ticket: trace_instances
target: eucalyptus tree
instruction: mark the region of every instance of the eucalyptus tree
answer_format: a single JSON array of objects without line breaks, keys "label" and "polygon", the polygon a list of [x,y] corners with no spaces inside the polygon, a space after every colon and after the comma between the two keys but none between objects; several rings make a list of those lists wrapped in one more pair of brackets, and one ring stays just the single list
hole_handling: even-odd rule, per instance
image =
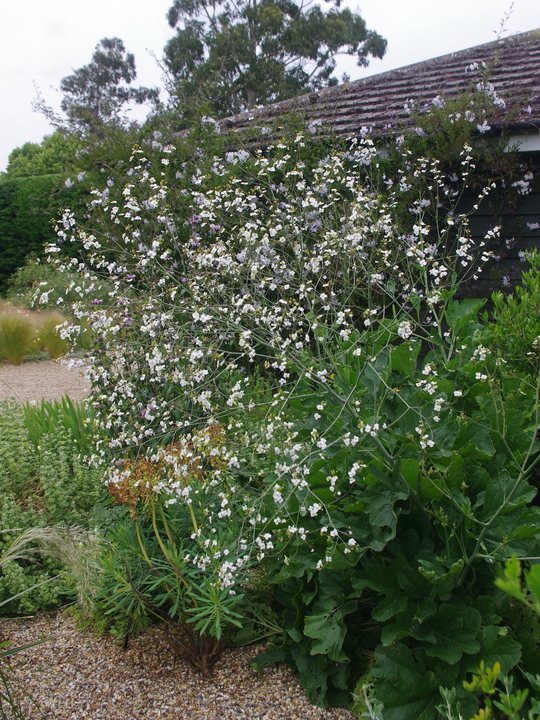
[{"label": "eucalyptus tree", "polygon": [[116,38],[103,38],[96,46],[91,62],[76,70],[70,75],[61,80],[60,86],[63,96],[61,107],[71,124],[82,130],[93,130],[106,123],[121,123],[122,113],[128,103],[142,104],[146,102],[157,103],[159,90],[155,88],[135,87],[130,86],[137,76],[134,55],[126,52],[122,39]]},{"label": "eucalyptus tree", "polygon": [[224,116],[250,109],[255,105],[279,101],[306,92],[319,90],[339,82],[334,74],[337,55],[344,54],[356,57],[358,65],[366,66],[370,56],[380,58],[384,55],[387,42],[377,33],[368,29],[362,17],[348,8],[340,9],[340,0],[332,0],[327,12],[311,0],[296,2],[291,0],[175,0],[168,13],[169,24],[177,31],[165,48],[165,62],[173,77],[174,92],[180,104],[186,108],[193,107],[194,102],[206,102],[217,115]]}]

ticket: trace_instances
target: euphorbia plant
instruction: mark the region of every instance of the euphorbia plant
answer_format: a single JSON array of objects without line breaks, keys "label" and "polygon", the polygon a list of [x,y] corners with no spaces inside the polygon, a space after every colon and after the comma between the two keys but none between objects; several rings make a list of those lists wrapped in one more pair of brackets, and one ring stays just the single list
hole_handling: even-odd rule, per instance
[{"label": "euphorbia plant", "polygon": [[104,615],[115,632],[127,636],[153,621],[161,623],[172,646],[207,676],[220,657],[232,627],[241,627],[242,616],[237,609],[243,597],[241,586],[246,582],[251,564],[241,520],[246,513],[238,507],[238,491],[227,468],[228,452],[224,445],[224,432],[221,426],[213,424],[164,448],[148,459],[125,460],[111,477],[109,488],[114,501],[130,507],[130,517],[113,529],[107,536],[102,559],[101,587],[95,600],[98,613]]}]

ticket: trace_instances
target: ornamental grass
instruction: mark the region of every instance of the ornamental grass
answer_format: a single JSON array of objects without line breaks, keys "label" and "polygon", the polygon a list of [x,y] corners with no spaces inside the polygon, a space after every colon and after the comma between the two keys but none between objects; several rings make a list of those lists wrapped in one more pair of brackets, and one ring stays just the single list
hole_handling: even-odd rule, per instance
[{"label": "ornamental grass", "polygon": [[28,354],[36,349],[36,339],[37,335],[36,326],[33,318],[28,311],[21,310],[11,305],[7,304],[0,309],[0,358],[5,358],[10,363],[14,365],[20,365]]}]

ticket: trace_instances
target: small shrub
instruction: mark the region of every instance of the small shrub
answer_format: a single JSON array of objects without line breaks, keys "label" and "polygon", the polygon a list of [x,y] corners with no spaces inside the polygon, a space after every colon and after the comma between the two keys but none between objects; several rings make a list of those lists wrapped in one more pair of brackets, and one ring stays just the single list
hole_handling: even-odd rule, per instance
[{"label": "small shrub", "polygon": [[84,455],[89,455],[93,452],[94,434],[93,412],[86,402],[73,402],[69,396],[65,395],[62,399],[53,401],[43,400],[38,404],[26,403],[23,407],[23,419],[25,436],[32,444],[36,451],[41,444],[42,436],[52,434],[61,428],[70,435],[71,439],[77,446],[77,450]]},{"label": "small shrub", "polygon": [[8,289],[6,295],[7,300],[16,305],[30,309],[32,308],[32,297],[35,290],[39,284],[45,282],[58,287],[58,295],[60,295],[64,288],[66,283],[66,273],[59,271],[46,262],[41,261],[34,256],[29,256],[24,265],[17,269],[11,276],[8,281]]},{"label": "small shrub", "polygon": [[511,294],[494,293],[492,297],[493,305],[493,319],[490,324],[490,328],[493,334],[493,343],[507,363],[513,367],[529,374],[535,380],[538,372],[540,356],[540,253],[536,250],[527,254],[526,258],[530,265],[530,269],[523,273],[521,284]]},{"label": "small shrub", "polygon": [[[96,614],[107,618],[111,632],[124,636],[140,631],[151,622],[160,621],[164,624],[166,637],[173,649],[187,659],[205,676],[211,675],[214,666],[221,656],[233,627],[242,628],[242,615],[239,607],[244,595],[243,589],[250,563],[242,531],[238,501],[244,497],[231,486],[232,478],[227,469],[228,452],[224,445],[224,432],[222,426],[214,425],[164,449],[151,460],[126,461],[108,485],[114,501],[130,507],[130,516],[109,532],[101,559],[100,589],[95,598]],[[182,501],[172,495],[165,501],[158,490],[172,482],[193,493],[194,501],[188,496]]]}]

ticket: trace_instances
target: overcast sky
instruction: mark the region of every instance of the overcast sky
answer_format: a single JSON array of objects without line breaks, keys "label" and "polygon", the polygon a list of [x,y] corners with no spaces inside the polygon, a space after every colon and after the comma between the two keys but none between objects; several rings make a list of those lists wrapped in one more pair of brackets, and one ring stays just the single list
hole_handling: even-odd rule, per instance
[{"label": "overcast sky", "polygon": [[[0,171],[5,169],[9,152],[28,141],[40,142],[51,130],[46,119],[31,109],[37,86],[48,105],[58,107],[61,96],[57,89],[61,79],[90,61],[96,44],[104,37],[120,37],[128,50],[135,55],[138,74],[136,85],[161,86],[161,72],[155,58],[161,58],[164,45],[173,33],[166,22],[166,14],[173,0],[26,0],[22,2],[0,0]],[[367,70],[356,67],[350,60],[340,65],[353,79],[385,71],[495,40],[505,16],[509,15],[505,25],[505,35],[540,28],[540,0],[485,0],[345,0],[342,4],[361,13],[370,29],[376,30],[388,40],[388,50],[384,60],[373,60]]]}]

